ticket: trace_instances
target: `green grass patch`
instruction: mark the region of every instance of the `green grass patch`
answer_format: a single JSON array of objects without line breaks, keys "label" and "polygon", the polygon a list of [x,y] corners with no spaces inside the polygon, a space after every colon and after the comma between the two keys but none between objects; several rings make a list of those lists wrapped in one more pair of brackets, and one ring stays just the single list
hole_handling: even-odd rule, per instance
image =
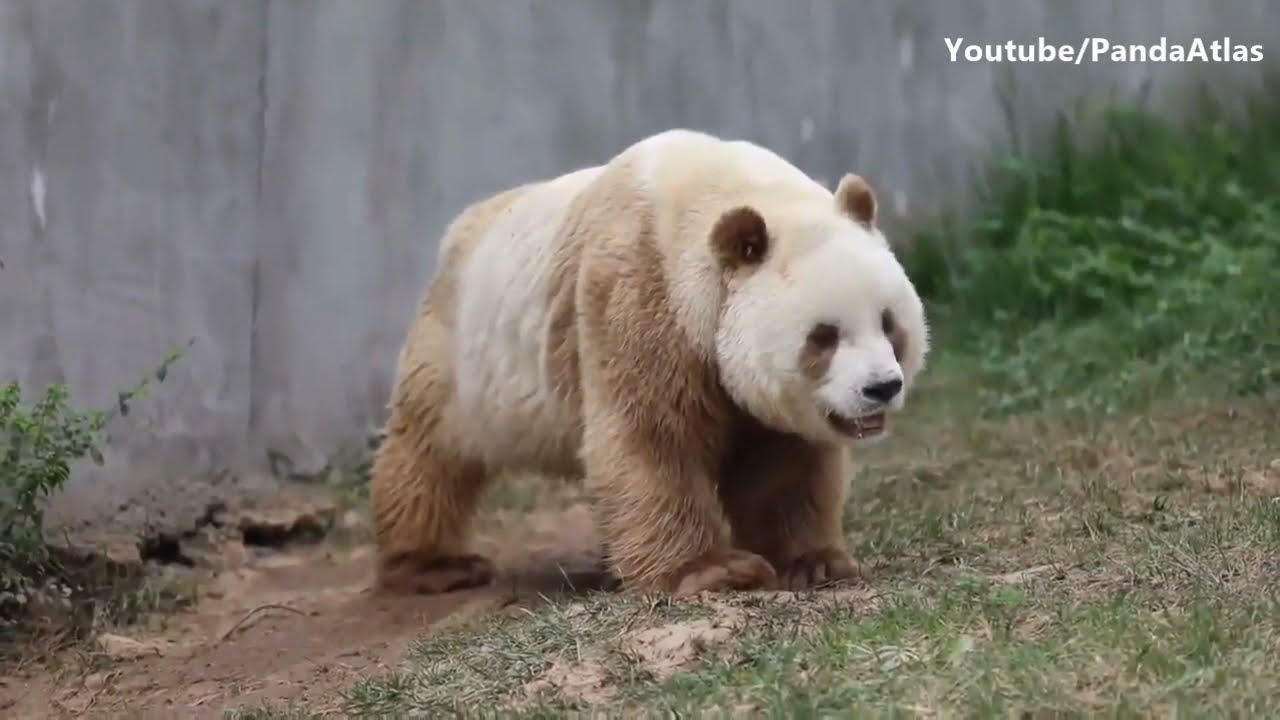
[{"label": "green grass patch", "polygon": [[1099,133],[1081,141],[1063,121],[1040,158],[1013,158],[997,167],[975,218],[966,224],[923,234],[905,259],[928,302],[943,336],[940,355],[959,354],[971,362],[982,413],[1003,415],[1038,410],[1117,413],[1168,395],[1238,397],[1259,393],[1280,380],[1280,102],[1279,83],[1269,83],[1270,91],[1230,111],[1207,96],[1191,118],[1177,122],[1139,109],[1112,110],[1101,115]]},{"label": "green grass patch", "polygon": [[[683,601],[613,594],[567,597],[424,636],[400,673],[367,679],[348,691],[346,712],[355,717],[467,715],[482,707],[508,717],[558,717],[578,713],[800,717],[956,715],[1263,716],[1280,710],[1280,506],[1280,462],[1268,440],[1280,408],[1275,400],[1255,399],[1229,410],[1180,404],[1160,408],[1145,418],[948,422],[924,412],[902,427],[903,437],[867,453],[865,469],[855,481],[847,525],[850,545],[871,570],[866,586],[796,595],[747,594]],[[959,392],[948,380],[934,392]]]},{"label": "green grass patch", "polygon": [[792,642],[775,622],[748,632],[730,658],[713,661],[649,697],[649,706],[690,715],[711,707],[742,708],[778,717],[826,717],[848,713],[899,716],[947,713],[988,717],[1023,714],[1092,711],[1112,716],[1269,714],[1280,707],[1273,682],[1260,673],[1280,669],[1269,651],[1277,636],[1275,600],[1241,603],[1206,597],[1167,612],[1153,612],[1148,599],[1132,594],[1074,602],[1046,594],[975,581],[959,582],[935,596],[897,598],[871,618],[835,611],[818,631]]}]

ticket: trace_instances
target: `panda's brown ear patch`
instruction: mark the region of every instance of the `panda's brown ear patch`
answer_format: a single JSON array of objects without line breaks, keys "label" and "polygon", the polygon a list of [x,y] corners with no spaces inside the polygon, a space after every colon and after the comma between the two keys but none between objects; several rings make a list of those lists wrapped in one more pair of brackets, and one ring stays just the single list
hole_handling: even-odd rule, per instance
[{"label": "panda's brown ear patch", "polygon": [[850,173],[843,176],[836,189],[835,196],[838,209],[844,214],[855,221],[869,228],[874,227],[877,219],[877,201],[874,192],[865,179],[858,175]]},{"label": "panda's brown ear patch", "polygon": [[711,232],[712,247],[721,266],[726,269],[733,269],[743,266],[755,266],[763,261],[769,249],[769,238],[764,218],[753,208],[744,206],[727,211],[716,221]]}]

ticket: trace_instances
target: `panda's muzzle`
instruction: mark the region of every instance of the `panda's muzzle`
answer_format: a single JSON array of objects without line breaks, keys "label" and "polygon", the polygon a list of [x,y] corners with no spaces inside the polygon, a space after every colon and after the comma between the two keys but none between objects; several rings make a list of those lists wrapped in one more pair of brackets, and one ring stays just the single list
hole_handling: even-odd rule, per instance
[{"label": "panda's muzzle", "polygon": [[880,435],[887,429],[887,421],[884,411],[857,417],[851,417],[832,411],[827,414],[828,423],[839,433],[854,439],[863,439]]}]

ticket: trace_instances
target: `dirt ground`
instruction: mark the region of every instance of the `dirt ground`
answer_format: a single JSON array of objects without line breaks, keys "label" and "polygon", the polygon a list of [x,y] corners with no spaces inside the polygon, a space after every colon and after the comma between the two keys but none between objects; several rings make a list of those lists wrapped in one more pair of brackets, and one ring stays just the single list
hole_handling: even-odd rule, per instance
[{"label": "dirt ground", "polygon": [[92,650],[68,653],[56,663],[30,664],[0,680],[0,714],[6,718],[127,717],[219,718],[230,709],[305,700],[311,713],[340,712],[342,691],[359,677],[392,671],[428,627],[483,612],[519,607],[553,593],[607,586],[608,578],[600,569],[590,518],[582,504],[572,504],[505,522],[492,518],[479,529],[478,548],[496,560],[503,576],[490,588],[430,597],[388,597],[372,590],[372,549],[366,542],[333,536],[310,542],[266,549],[233,537],[216,544],[213,561],[192,607],[178,614],[159,618],[148,627],[133,627],[99,635]]}]

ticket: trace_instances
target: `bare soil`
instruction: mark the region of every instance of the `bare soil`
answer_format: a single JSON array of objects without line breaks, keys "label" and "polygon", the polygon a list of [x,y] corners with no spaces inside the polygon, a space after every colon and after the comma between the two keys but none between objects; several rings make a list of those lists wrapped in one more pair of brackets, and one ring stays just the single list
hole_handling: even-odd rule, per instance
[{"label": "bare soil", "polygon": [[[232,537],[216,548],[215,568],[199,588],[197,601],[187,610],[149,623],[98,635],[92,649],[62,654],[55,662],[30,663],[0,679],[0,715],[9,718],[114,717],[220,718],[227,710],[305,701],[310,714],[340,713],[343,691],[359,678],[395,670],[411,647],[432,626],[508,607],[517,608],[553,595],[608,586],[609,578],[600,567],[590,517],[580,503],[509,518],[490,514],[481,526],[478,547],[498,563],[501,579],[489,588],[432,596],[388,596],[372,589],[372,548],[365,542],[334,536],[265,550]],[[272,511],[287,517],[288,508]]]}]

